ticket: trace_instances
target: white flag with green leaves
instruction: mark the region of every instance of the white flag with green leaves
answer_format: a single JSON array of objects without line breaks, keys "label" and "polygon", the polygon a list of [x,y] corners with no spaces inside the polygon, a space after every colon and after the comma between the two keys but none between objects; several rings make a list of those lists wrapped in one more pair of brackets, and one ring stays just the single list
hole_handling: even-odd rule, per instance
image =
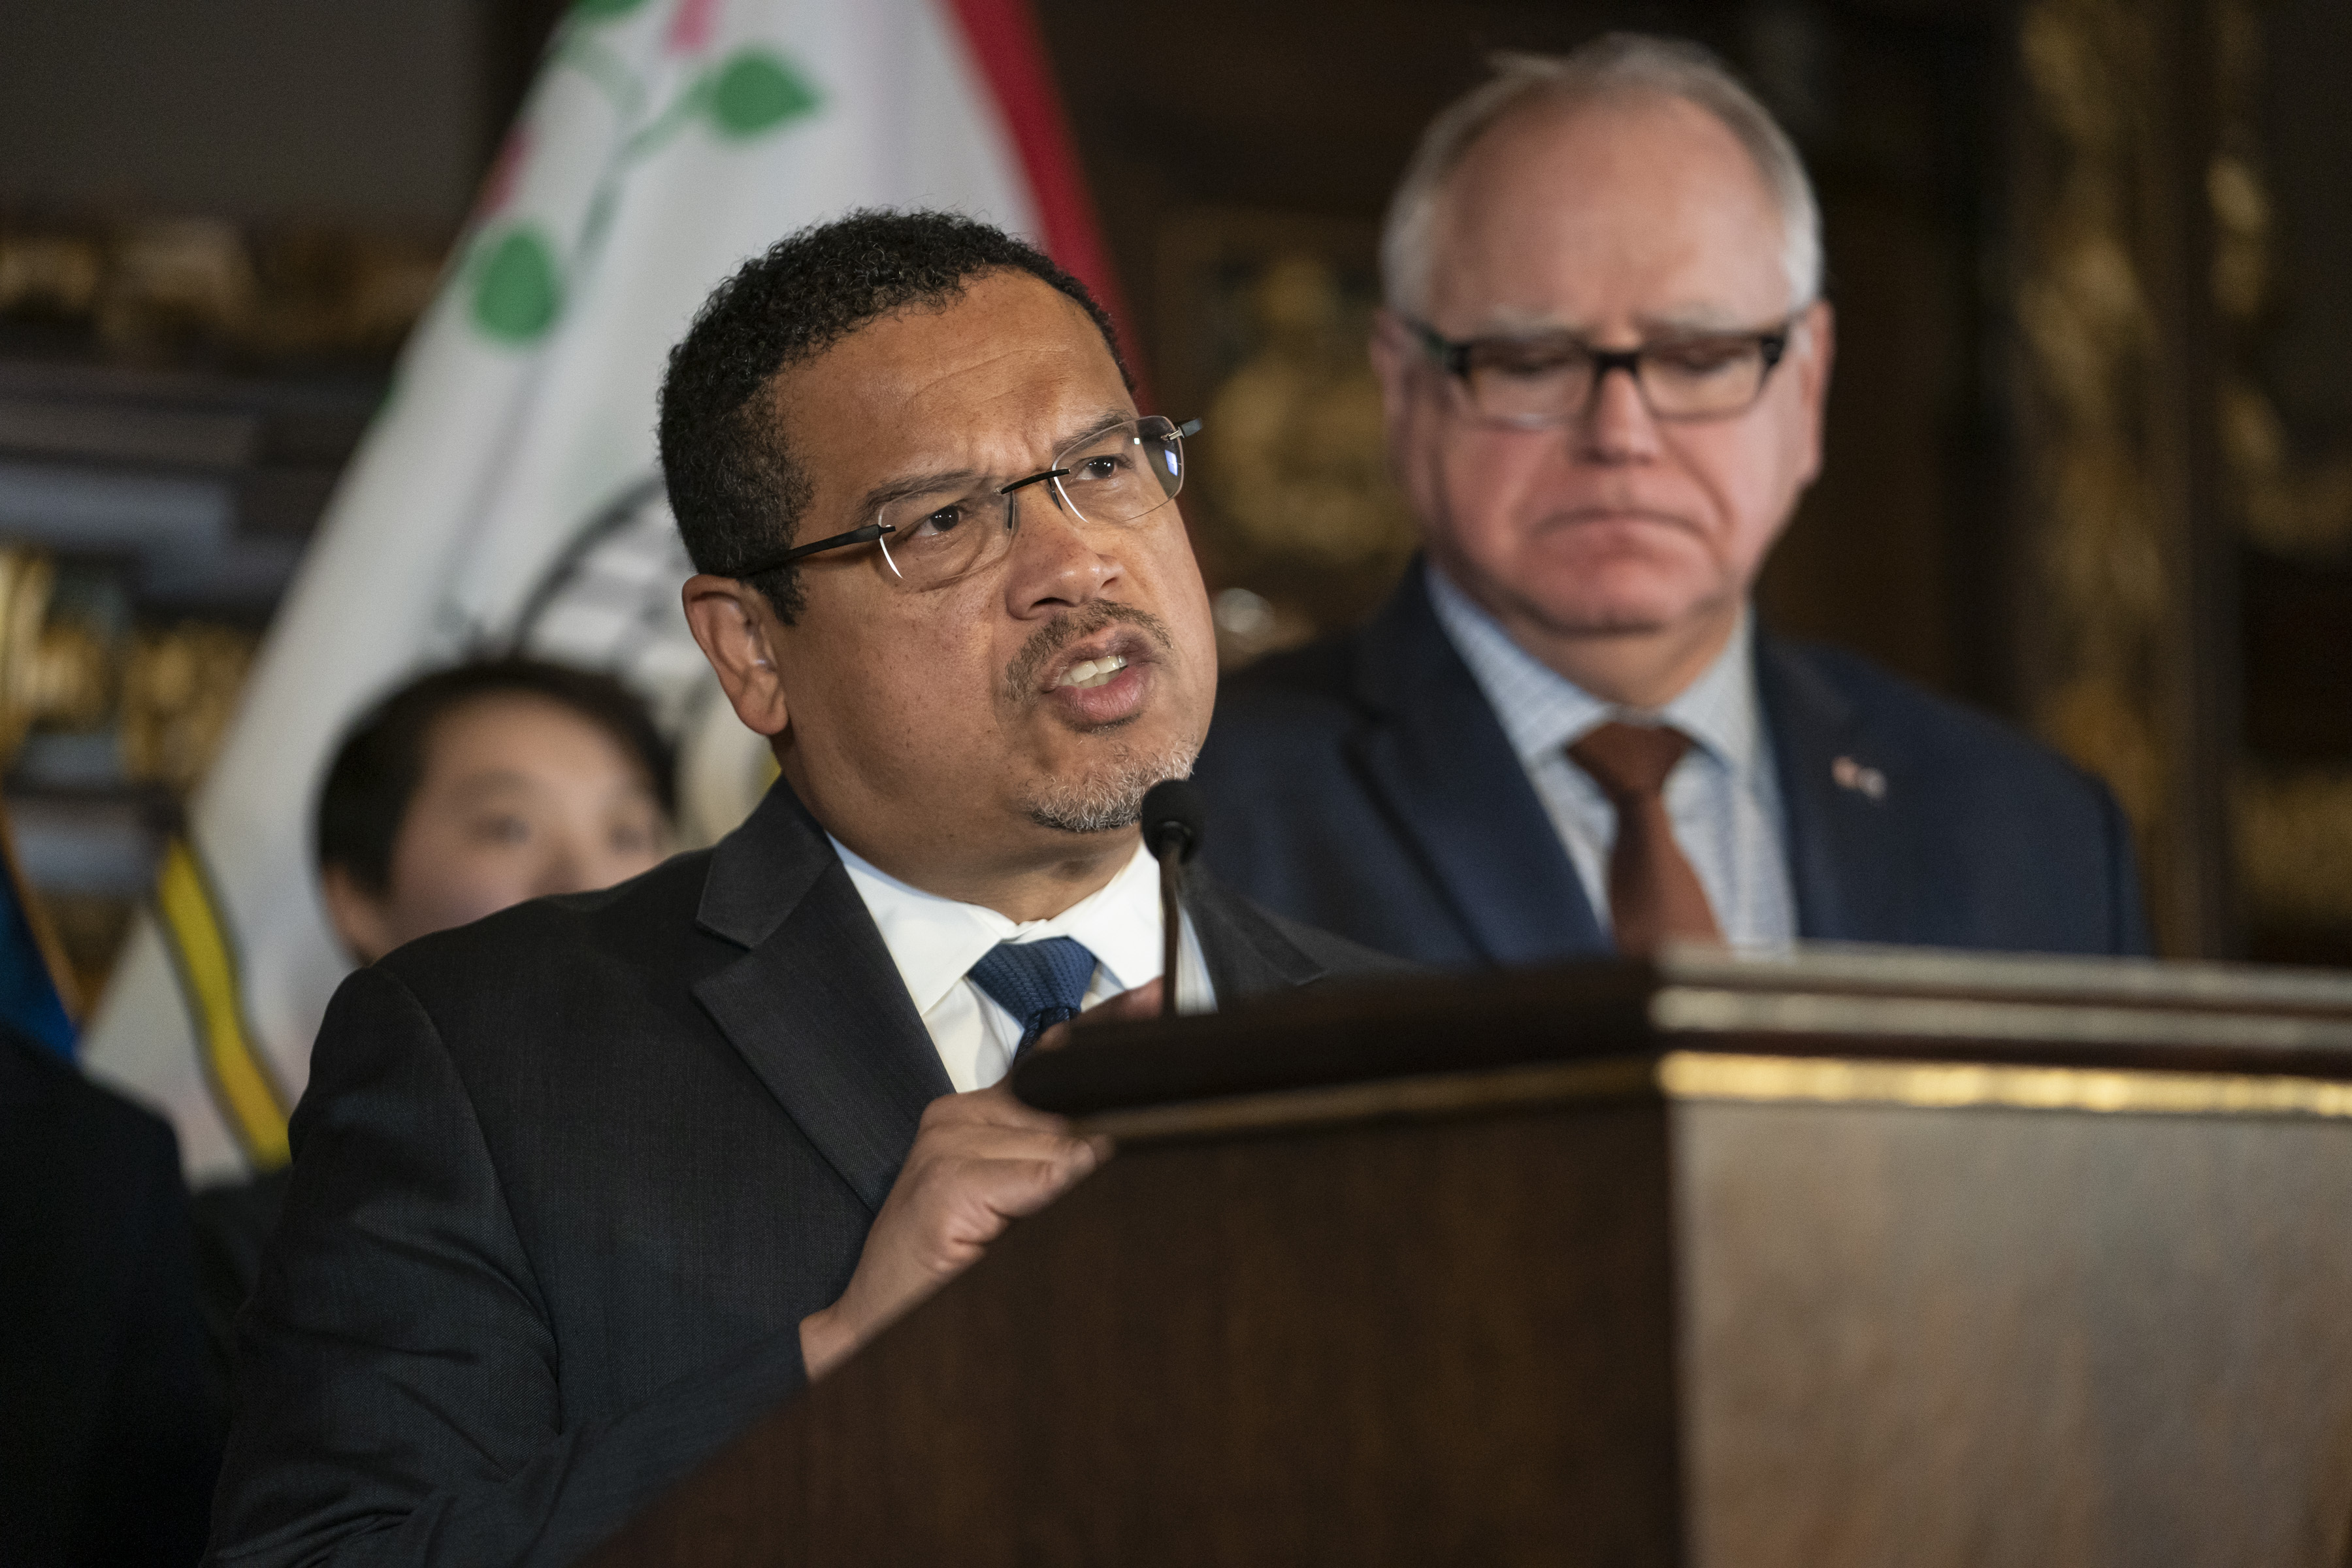
[{"label": "white flag with green leaves", "polygon": [[343,729],[372,700],[425,667],[509,647],[612,669],[648,696],[680,743],[683,829],[705,841],[740,819],[763,781],[761,743],[734,721],[686,631],[677,591],[689,571],[661,495],[653,433],[664,358],[708,292],[744,259],[797,227],[864,205],[950,206],[1040,238],[1039,202],[1023,158],[1035,108],[1004,100],[1004,37],[986,31],[1021,7],[959,0],[581,0],[562,25],[432,304],[405,349],[390,396],[346,474],[267,642],[225,750],[203,787],[81,1049],[86,1067],[170,1115],[192,1180],[219,1179],[284,1163],[286,1116],[306,1080],[310,1046],[330,995],[349,966],[328,928],[310,861],[310,828],[320,776]]}]

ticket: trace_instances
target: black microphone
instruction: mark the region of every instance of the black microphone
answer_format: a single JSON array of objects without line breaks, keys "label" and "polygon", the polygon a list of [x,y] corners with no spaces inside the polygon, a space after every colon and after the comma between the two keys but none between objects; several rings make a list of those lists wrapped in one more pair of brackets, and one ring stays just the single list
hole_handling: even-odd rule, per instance
[{"label": "black microphone", "polygon": [[1206,805],[1198,787],[1186,779],[1169,779],[1150,787],[1142,799],[1139,815],[1145,843],[1155,858],[1165,864],[1172,853],[1181,862],[1192,860],[1201,843]]},{"label": "black microphone", "polygon": [[1176,1016],[1177,982],[1181,948],[1182,866],[1197,854],[1203,834],[1206,804],[1197,786],[1183,779],[1169,779],[1155,785],[1144,795],[1139,816],[1144,842],[1160,865],[1163,934],[1162,1017]]}]

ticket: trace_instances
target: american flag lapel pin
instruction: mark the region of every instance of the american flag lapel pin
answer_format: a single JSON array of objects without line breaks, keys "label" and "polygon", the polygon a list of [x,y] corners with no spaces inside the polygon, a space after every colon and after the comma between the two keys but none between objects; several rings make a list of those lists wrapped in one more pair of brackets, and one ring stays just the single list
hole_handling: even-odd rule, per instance
[{"label": "american flag lapel pin", "polygon": [[1874,802],[1883,801],[1887,790],[1887,781],[1880,770],[1859,763],[1850,756],[1841,755],[1832,760],[1832,770],[1833,781],[1841,788],[1858,793]]}]

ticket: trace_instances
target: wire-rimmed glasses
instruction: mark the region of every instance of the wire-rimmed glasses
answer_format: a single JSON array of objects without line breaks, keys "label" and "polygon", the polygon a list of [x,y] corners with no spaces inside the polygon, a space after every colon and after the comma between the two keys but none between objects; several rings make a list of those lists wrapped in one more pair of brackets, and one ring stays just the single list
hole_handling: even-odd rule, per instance
[{"label": "wire-rimmed glasses", "polygon": [[1759,401],[1772,371],[1784,356],[1798,319],[1793,316],[1771,329],[1742,332],[1692,332],[1665,335],[1630,350],[1604,351],[1565,331],[1452,341],[1417,320],[1406,321],[1432,359],[1453,376],[1479,419],[1530,430],[1564,424],[1580,416],[1598,395],[1601,382],[1614,369],[1626,371],[1653,417],[1674,421],[1718,419],[1743,414]]},{"label": "wire-rimmed glasses", "polygon": [[983,478],[895,495],[881,504],[872,521],[852,531],[802,545],[735,574],[747,579],[814,553],[868,542],[877,542],[896,580],[912,590],[933,589],[991,568],[1009,553],[1018,524],[1021,494],[1044,485],[1062,510],[1082,522],[1108,526],[1136,521],[1172,501],[1181,487],[1184,469],[1182,440],[1202,427],[1198,419],[1180,426],[1163,416],[1120,421],[1074,441],[1055,454],[1048,468],[1007,481]]}]

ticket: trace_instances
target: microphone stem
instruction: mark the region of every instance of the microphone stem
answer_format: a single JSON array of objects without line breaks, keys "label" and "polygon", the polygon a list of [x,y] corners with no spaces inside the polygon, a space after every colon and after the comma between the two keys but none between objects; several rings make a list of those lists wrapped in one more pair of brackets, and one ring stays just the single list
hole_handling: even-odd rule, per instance
[{"label": "microphone stem", "polygon": [[1162,1018],[1177,1016],[1177,985],[1181,950],[1182,917],[1182,838],[1173,836],[1158,852],[1160,900],[1163,925]]}]

